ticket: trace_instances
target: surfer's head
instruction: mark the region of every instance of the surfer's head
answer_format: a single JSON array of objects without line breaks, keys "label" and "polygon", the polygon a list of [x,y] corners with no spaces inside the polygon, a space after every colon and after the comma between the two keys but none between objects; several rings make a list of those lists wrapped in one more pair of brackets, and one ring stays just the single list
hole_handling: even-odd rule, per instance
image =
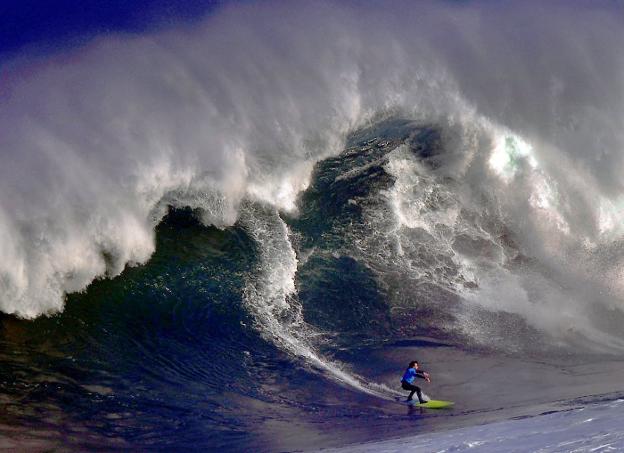
[{"label": "surfer's head", "polygon": [[408,368],[416,368],[417,370],[418,366],[418,361],[412,361],[411,363],[410,361]]}]

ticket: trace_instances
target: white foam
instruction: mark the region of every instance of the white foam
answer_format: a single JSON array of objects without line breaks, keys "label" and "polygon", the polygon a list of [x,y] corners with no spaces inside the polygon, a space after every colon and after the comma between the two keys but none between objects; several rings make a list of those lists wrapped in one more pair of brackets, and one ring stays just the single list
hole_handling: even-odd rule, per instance
[{"label": "white foam", "polygon": [[[491,208],[500,212],[500,219],[521,236],[523,251],[544,265],[577,306],[622,311],[624,296],[612,277],[622,275],[623,262],[614,251],[621,217],[616,207],[621,196],[624,163],[622,26],[613,6],[580,10],[556,3],[537,10],[519,5],[481,5],[477,8],[434,3],[363,8],[316,2],[295,7],[288,4],[235,5],[194,26],[138,36],[102,36],[82,47],[43,57],[22,56],[1,66],[0,139],[0,310],[28,318],[62,309],[66,293],[84,290],[96,277],[117,275],[125,266],[145,262],[154,250],[154,228],[170,205],[200,208],[204,222],[225,228],[237,220],[241,201],[248,196],[282,210],[295,210],[296,195],[308,184],[313,163],[339,151],[348,133],[378,118],[398,115],[460,131],[452,171],[446,174],[481,195],[500,196]],[[451,237],[444,232],[458,212],[453,209],[425,212],[405,198],[394,210],[404,230],[423,228],[437,240],[425,246],[447,248]],[[514,167],[503,182],[488,167],[493,149],[510,133],[514,136],[513,159],[504,158],[499,168]],[[397,187],[409,196],[410,184],[428,184],[444,190],[444,184],[397,169],[403,176]],[[383,253],[417,256],[406,242],[393,241]],[[456,206],[484,208],[476,200],[453,191]],[[473,261],[455,257],[467,281],[477,270]],[[441,275],[412,265],[414,273]],[[595,271],[606,267],[607,279]]]},{"label": "white foam", "polygon": [[[398,273],[405,277],[390,294],[390,302],[408,309],[420,283],[436,285],[462,299],[466,310],[450,328],[461,330],[467,335],[486,344],[500,326],[495,326],[474,307],[520,315],[531,325],[561,344],[579,345],[604,352],[616,352],[624,349],[624,340],[618,332],[604,330],[602,316],[609,316],[604,307],[620,307],[624,298],[623,286],[617,284],[624,264],[614,250],[608,253],[610,264],[596,266],[596,258],[620,242],[605,242],[605,233],[596,230],[602,253],[593,252],[598,246],[588,244],[587,238],[574,231],[565,202],[552,177],[533,156],[537,152],[531,145],[507,130],[484,120],[474,133],[491,137],[491,141],[477,140],[482,146],[464,153],[467,157],[459,167],[454,161],[457,151],[447,140],[434,168],[406,146],[400,146],[389,154],[385,170],[395,178],[392,187],[380,194],[385,203],[369,205],[365,212],[370,234],[354,243],[362,259],[377,273],[380,280]],[[471,145],[471,134],[464,128],[465,138],[455,139],[452,145],[461,149]],[[532,259],[519,266],[513,261],[522,253]],[[490,171],[483,172],[482,163],[487,163]],[[434,298],[418,302],[436,304]],[[505,163],[500,155],[508,152]]]},{"label": "white foam", "polygon": [[297,297],[295,283],[298,261],[290,241],[288,227],[272,207],[247,204],[241,218],[241,222],[258,245],[258,264],[254,273],[248,277],[244,292],[244,298],[246,305],[255,318],[259,332],[284,350],[326,372],[327,376],[343,384],[363,392],[386,399],[399,393],[382,384],[370,383],[363,378],[345,369],[344,365],[325,359],[316,350],[310,341],[320,333],[305,322],[302,315],[302,308]]}]

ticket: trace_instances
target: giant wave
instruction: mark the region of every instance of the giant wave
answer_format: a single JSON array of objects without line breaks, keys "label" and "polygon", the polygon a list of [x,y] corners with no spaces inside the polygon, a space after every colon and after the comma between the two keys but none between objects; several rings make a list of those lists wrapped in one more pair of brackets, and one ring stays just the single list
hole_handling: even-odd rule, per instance
[{"label": "giant wave", "polygon": [[[452,224],[462,201],[472,203],[474,209],[501,209],[499,221],[518,234],[523,253],[538,260],[555,282],[493,270],[480,276],[482,290],[467,298],[488,309],[518,312],[540,328],[575,329],[598,322],[595,307],[621,313],[619,242],[623,135],[618,122],[622,115],[622,68],[620,23],[606,6],[574,13],[560,4],[541,10],[480,4],[475,7],[429,4],[416,8],[395,4],[405,14],[376,10],[355,12],[347,6],[270,4],[230,7],[199,25],[141,37],[121,36],[101,37],[85,47],[49,57],[26,57],[3,63],[3,100],[0,112],[3,157],[0,226],[2,234],[1,305],[4,312],[28,318],[61,310],[66,293],[84,290],[95,278],[118,275],[125,266],[146,262],[154,251],[154,229],[169,206],[199,208],[204,223],[224,227],[237,221],[242,200],[258,201],[288,212],[296,210],[296,195],[309,184],[312,164],[339,151],[349,132],[387,115],[400,115],[417,121],[443,125],[452,134],[451,155],[443,170],[458,182],[443,195],[450,204],[444,212],[426,212],[424,195],[407,192],[438,191],[436,177],[406,173],[410,161],[397,155],[389,165],[398,182],[391,196],[399,229]],[[476,190],[500,194],[492,207],[479,206],[479,200],[458,200]],[[620,347],[620,342],[594,334],[596,342]],[[503,301],[493,295],[503,287],[512,295]],[[454,242],[479,240],[471,232]],[[441,235],[433,233],[439,247],[445,247]]]},{"label": "giant wave", "polygon": [[[102,36],[82,47],[50,56],[25,55],[1,63],[0,124],[0,311],[19,318],[38,319],[26,331],[47,355],[65,357],[65,342],[95,344],[100,352],[84,368],[103,372],[113,391],[94,383],[87,389],[125,395],[106,407],[115,418],[134,403],[127,376],[149,376],[140,408],[155,418],[153,389],[208,387],[216,421],[230,427],[245,424],[228,411],[246,406],[245,380],[227,381],[236,368],[256,363],[270,381],[284,373],[295,382],[327,376],[332,385],[389,402],[397,395],[386,376],[353,369],[356,361],[343,350],[413,337],[434,348],[458,345],[477,352],[483,348],[528,356],[562,352],[619,354],[624,349],[622,266],[622,134],[624,69],[622,24],[611,3],[573,11],[561,3],[538,8],[493,4],[395,3],[390,7],[272,2],[230,6],[196,24],[138,36]],[[295,396],[284,404],[268,384],[251,392],[255,400],[290,408],[299,404]],[[52,354],[38,326],[58,326]],[[273,368],[278,356],[264,340],[291,359],[279,374]],[[181,399],[173,415],[201,403]],[[8,333],[21,341],[20,330],[4,317]],[[121,355],[118,337],[135,346]],[[126,313],[115,312],[119,299],[132,308]],[[118,375],[106,368],[119,360],[123,365]],[[133,368],[139,357],[147,361],[141,373]],[[63,362],[57,367],[77,373],[81,370]],[[316,377],[298,375],[300,363]],[[53,366],[49,382],[61,379]],[[89,331],[101,322],[102,333]]]}]

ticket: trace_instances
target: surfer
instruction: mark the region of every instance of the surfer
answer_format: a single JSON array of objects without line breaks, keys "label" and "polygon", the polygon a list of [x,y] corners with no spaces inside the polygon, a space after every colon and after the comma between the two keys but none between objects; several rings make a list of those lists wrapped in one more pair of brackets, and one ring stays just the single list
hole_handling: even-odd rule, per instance
[{"label": "surfer", "polygon": [[416,377],[424,379],[428,382],[431,382],[430,377],[428,373],[424,371],[419,369],[419,365],[417,361],[411,361],[409,365],[402,378],[401,383],[403,389],[411,391],[406,401],[411,401],[415,392],[417,395],[418,399],[421,404],[427,402],[423,399],[421,389],[417,386],[413,384]]}]

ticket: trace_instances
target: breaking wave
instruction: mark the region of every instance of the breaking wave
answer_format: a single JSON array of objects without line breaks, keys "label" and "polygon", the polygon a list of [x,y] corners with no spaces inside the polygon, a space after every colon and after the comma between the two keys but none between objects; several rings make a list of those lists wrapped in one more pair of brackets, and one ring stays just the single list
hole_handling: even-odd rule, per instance
[{"label": "breaking wave", "polygon": [[[611,4],[575,11],[556,4],[534,9],[478,3],[472,8],[439,4],[394,4],[389,11],[353,9],[346,5],[267,3],[229,7],[196,26],[141,36],[102,36],[84,47],[49,57],[27,57],[3,63],[0,119],[0,310],[28,319],[62,310],[66,294],[84,290],[94,279],[119,275],[126,266],[145,263],[155,250],[154,230],[171,206],[195,208],[204,224],[226,229],[240,220],[258,245],[262,261],[246,288],[245,299],[262,330],[286,349],[325,366],[308,342],[315,334],[303,320],[294,285],[297,259],[280,212],[297,216],[299,195],[310,186],[316,164],[341,152],[351,133],[391,117],[405,118],[438,132],[399,144],[381,158],[381,169],[393,181],[367,199],[351,201],[363,205],[363,238],[351,230],[353,242],[342,251],[364,261],[388,291],[394,313],[408,313],[423,305],[453,315],[436,319],[439,325],[482,341],[508,328],[488,315],[499,312],[517,316],[561,342],[587,342],[601,348],[621,350],[624,346],[620,330],[624,295],[621,250],[624,87],[622,16],[610,14]],[[369,170],[353,168],[343,180]]]}]

